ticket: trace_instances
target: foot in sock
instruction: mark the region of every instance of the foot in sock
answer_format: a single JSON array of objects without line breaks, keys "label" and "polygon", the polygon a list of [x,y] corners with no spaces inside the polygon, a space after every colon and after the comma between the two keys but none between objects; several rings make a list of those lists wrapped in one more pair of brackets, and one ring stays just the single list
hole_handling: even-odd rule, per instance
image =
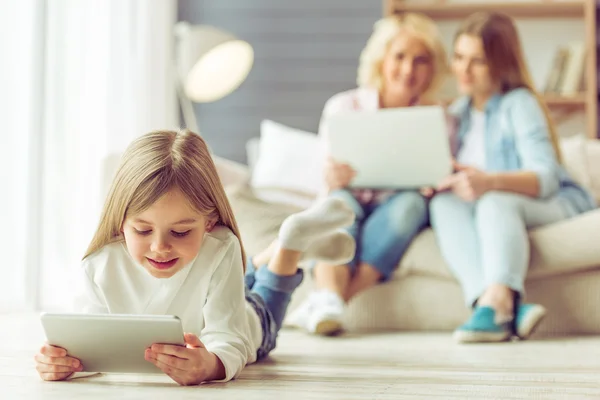
[{"label": "foot in sock", "polygon": [[324,262],[336,265],[344,265],[354,258],[356,247],[356,243],[353,237],[345,231],[336,231],[311,243],[307,249],[302,253],[301,260],[311,260]]},{"label": "foot in sock", "polygon": [[328,198],[303,211],[289,216],[283,223],[279,231],[279,241],[282,248],[303,252],[307,250],[312,242],[330,234],[338,229],[352,224],[355,217],[353,210],[345,203],[342,200],[334,198]]}]

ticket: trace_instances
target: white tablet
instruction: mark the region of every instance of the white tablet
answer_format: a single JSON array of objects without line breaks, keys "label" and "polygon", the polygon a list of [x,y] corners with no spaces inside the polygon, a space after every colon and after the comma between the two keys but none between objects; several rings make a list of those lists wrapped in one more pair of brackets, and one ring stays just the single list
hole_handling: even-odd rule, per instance
[{"label": "white tablet", "polygon": [[155,343],[185,345],[181,320],[175,316],[153,315],[89,314],[63,314],[43,313],[40,318],[49,344],[65,348],[70,356],[77,358],[83,363],[84,371],[93,372],[139,373],[162,373],[162,371],[144,358],[145,349]]},{"label": "white tablet", "polygon": [[452,159],[448,137],[448,130],[444,109],[440,106],[417,106],[415,107],[393,108],[369,112],[356,112],[331,115],[327,120],[327,134],[326,138],[330,156],[338,162],[347,163],[357,171],[357,175],[351,183],[351,187],[360,188],[402,189],[436,186],[441,180],[452,172]]}]

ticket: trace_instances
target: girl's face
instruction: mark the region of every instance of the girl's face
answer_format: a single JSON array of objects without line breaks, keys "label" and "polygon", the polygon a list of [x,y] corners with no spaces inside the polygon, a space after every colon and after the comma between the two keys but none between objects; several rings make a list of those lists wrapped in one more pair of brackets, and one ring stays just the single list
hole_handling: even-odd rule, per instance
[{"label": "girl's face", "polygon": [[419,97],[429,86],[433,78],[434,69],[432,57],[424,43],[419,39],[408,33],[402,32],[393,39],[388,48],[382,64],[383,87],[388,93],[392,93],[411,99]]},{"label": "girl's face", "polygon": [[165,194],[150,207],[141,213],[136,215],[127,216],[122,228],[127,248],[132,257],[140,264],[153,276],[157,278],[169,278],[179,271],[196,257],[202,244],[204,233],[211,230],[215,223],[197,212],[179,189],[173,189]]},{"label": "girl's face", "polygon": [[461,94],[472,96],[490,95],[497,90],[497,84],[493,81],[483,47],[482,40],[478,37],[464,34],[459,36],[455,42],[452,63],[452,69],[457,81],[458,89]]}]

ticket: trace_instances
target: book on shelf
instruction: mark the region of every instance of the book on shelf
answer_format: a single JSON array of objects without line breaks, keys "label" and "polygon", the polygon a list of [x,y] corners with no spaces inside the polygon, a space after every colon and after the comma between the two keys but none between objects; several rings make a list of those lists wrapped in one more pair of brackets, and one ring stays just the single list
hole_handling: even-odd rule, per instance
[{"label": "book on shelf", "polygon": [[572,97],[585,91],[585,60],[586,54],[584,42],[577,41],[557,48],[550,71],[548,75],[544,89],[544,93],[559,96]]},{"label": "book on shelf", "polygon": [[560,93],[561,81],[565,67],[568,57],[568,49],[564,47],[559,47],[555,53],[551,68],[547,78],[545,86],[543,92],[546,94],[555,94]]}]

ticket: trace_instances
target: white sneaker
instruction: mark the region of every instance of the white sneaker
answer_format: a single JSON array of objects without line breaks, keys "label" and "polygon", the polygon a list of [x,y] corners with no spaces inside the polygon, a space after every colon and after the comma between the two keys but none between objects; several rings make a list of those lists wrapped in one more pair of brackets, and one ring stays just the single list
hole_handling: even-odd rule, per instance
[{"label": "white sneaker", "polygon": [[288,316],[286,324],[303,329],[310,333],[321,335],[332,335],[338,333],[343,329],[342,320],[345,305],[343,300],[334,292],[327,290],[322,290],[310,293],[309,297],[295,310]]},{"label": "white sneaker", "polygon": [[288,314],[284,320],[284,325],[307,330],[306,329],[308,320],[313,308],[311,301],[313,292],[311,292],[307,298],[295,309]]}]

